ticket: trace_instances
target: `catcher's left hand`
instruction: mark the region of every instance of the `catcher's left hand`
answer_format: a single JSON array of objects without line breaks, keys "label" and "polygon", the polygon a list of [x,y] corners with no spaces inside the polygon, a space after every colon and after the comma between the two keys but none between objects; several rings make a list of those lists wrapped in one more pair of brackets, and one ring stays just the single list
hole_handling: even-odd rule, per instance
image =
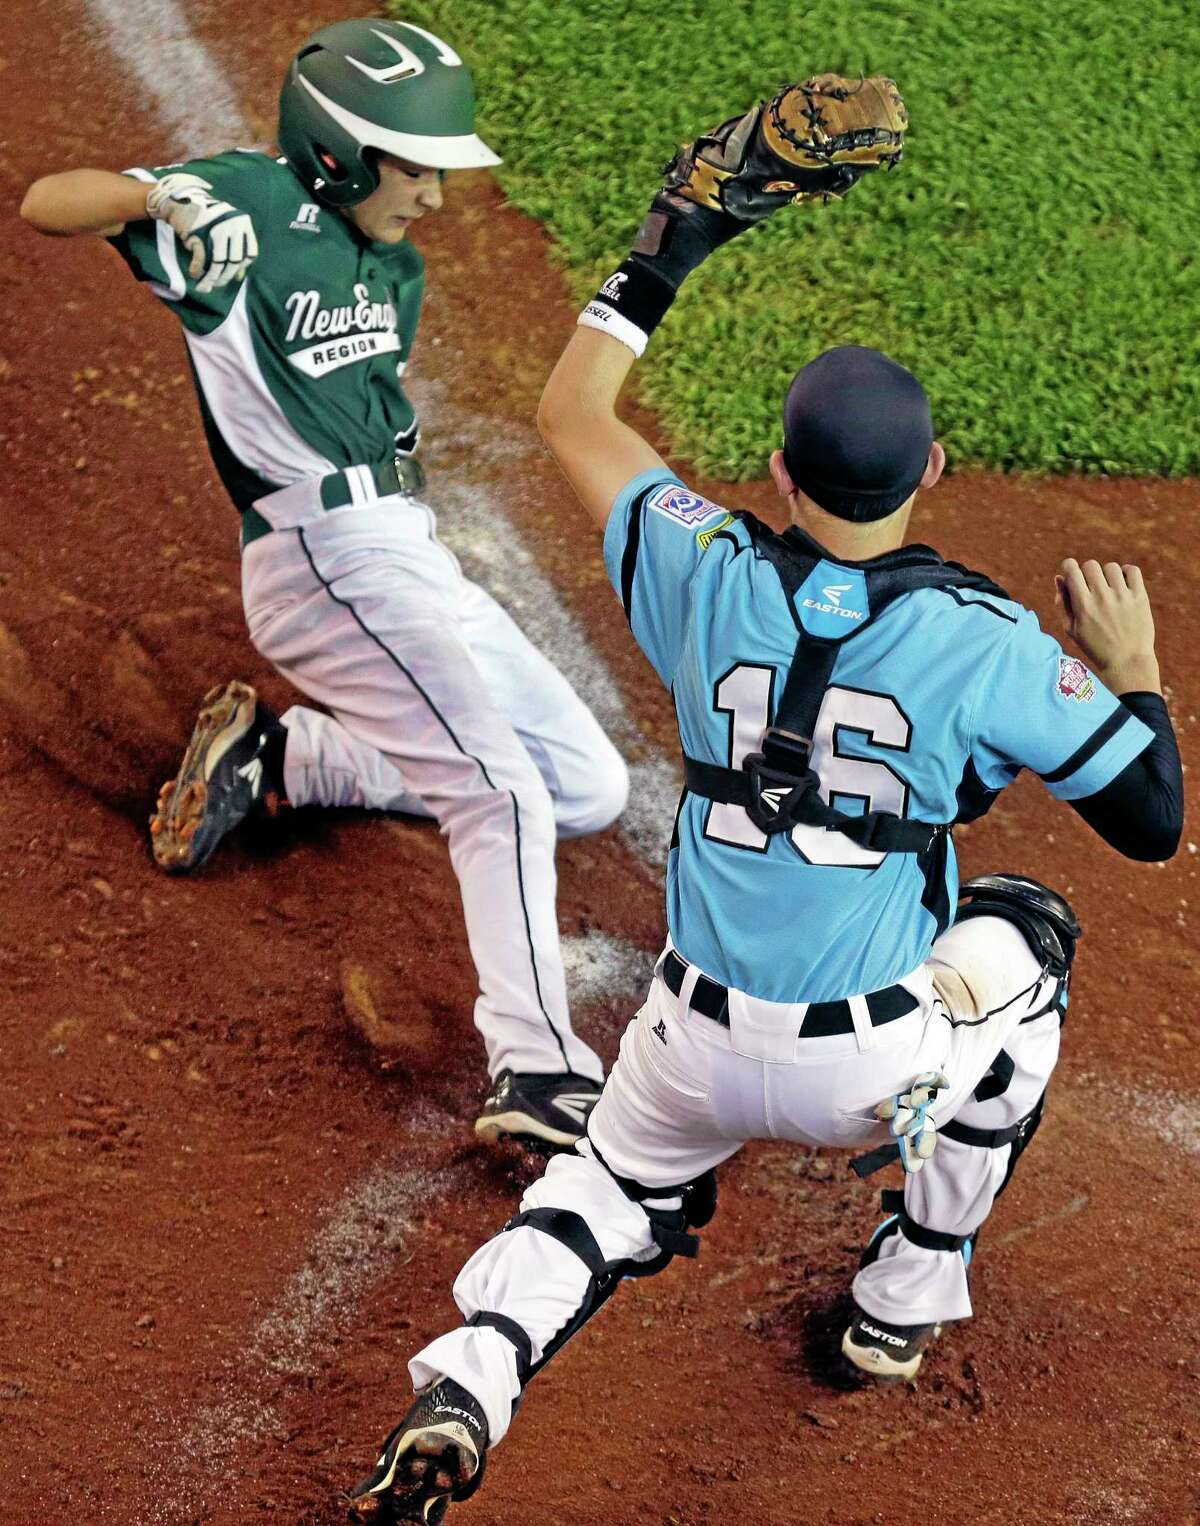
[{"label": "catcher's left hand", "polygon": [[787,203],[841,199],[868,170],[897,165],[902,157],[904,134],[910,122],[895,82],[880,75],[853,81],[834,74],[822,74],[785,89],[771,99],[684,146],[666,170],[664,191],[669,201],[678,198],[749,223],[759,221]]}]

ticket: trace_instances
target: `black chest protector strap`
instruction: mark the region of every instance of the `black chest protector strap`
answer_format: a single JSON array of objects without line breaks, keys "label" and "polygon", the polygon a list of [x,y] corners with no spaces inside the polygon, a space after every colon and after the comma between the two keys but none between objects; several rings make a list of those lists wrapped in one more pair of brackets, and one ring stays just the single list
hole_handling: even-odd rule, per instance
[{"label": "black chest protector strap", "polygon": [[777,536],[746,514],[738,517],[753,536],[755,553],[772,564],[781,580],[800,633],[773,723],[763,735],[760,750],[747,756],[739,769],[683,756],[686,789],[705,799],[744,807],[755,825],[770,836],[804,824],[839,832],[861,847],[875,851],[927,854],[954,824],[905,819],[894,813],[874,810],[854,817],[831,806],[820,797],[820,778],[811,766],[812,735],[841,644],[857,635],[898,596],[923,588],[967,589],[1006,599],[1006,593],[986,577],[943,559],[928,546],[911,546],[857,565],[867,584],[868,618],[838,639],[817,638],[804,630],[796,608],[796,594],[826,553],[797,528]]}]

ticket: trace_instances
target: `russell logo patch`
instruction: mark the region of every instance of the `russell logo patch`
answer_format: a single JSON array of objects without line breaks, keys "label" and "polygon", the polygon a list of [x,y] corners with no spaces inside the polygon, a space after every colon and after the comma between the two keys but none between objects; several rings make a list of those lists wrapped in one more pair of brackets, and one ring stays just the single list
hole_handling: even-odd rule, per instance
[{"label": "russell logo patch", "polygon": [[1097,692],[1094,678],[1081,660],[1064,656],[1059,659],[1059,668],[1056,688],[1059,694],[1066,698],[1079,703],[1091,702]]},{"label": "russell logo patch", "polygon": [[655,490],[647,500],[648,507],[686,527],[691,528],[703,524],[714,515],[726,515],[727,511],[709,500],[676,484],[665,484]]}]

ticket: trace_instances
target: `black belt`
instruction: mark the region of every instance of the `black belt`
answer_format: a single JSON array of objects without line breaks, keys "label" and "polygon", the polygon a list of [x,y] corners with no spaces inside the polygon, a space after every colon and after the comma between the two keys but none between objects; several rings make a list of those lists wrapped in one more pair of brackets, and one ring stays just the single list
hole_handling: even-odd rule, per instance
[{"label": "black belt", "polygon": [[[367,468],[380,494],[386,498],[397,493],[412,497],[423,488],[426,480],[423,468],[414,456],[397,456],[378,464]],[[324,476],[320,483],[320,493],[323,509],[328,510],[349,506],[355,501],[349,482],[347,469]]]},{"label": "black belt", "polygon": [[[854,1033],[854,1025],[848,1000],[809,1003],[799,1030],[800,1038],[825,1037]],[[901,985],[893,985],[866,995],[864,999],[872,1026],[880,1026],[910,1013],[920,1005],[918,999]],[[695,984],[690,1001],[691,1008],[726,1028],[730,1026],[727,988],[700,974]],[[667,954],[662,971],[664,981],[673,994],[679,995],[689,965],[672,950]]]}]

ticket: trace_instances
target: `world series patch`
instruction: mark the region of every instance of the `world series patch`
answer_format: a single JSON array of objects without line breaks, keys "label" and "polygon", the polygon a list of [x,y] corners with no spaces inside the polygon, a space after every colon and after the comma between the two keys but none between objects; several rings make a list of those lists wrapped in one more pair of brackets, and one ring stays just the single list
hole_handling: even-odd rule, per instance
[{"label": "world series patch", "polygon": [[1090,702],[1097,692],[1094,678],[1081,660],[1064,656],[1059,659],[1057,690],[1064,697],[1080,703]]},{"label": "world series patch", "polygon": [[725,515],[728,511],[703,497],[677,484],[664,484],[656,489],[647,499],[648,507],[686,527],[691,528],[703,524],[714,515]]}]

